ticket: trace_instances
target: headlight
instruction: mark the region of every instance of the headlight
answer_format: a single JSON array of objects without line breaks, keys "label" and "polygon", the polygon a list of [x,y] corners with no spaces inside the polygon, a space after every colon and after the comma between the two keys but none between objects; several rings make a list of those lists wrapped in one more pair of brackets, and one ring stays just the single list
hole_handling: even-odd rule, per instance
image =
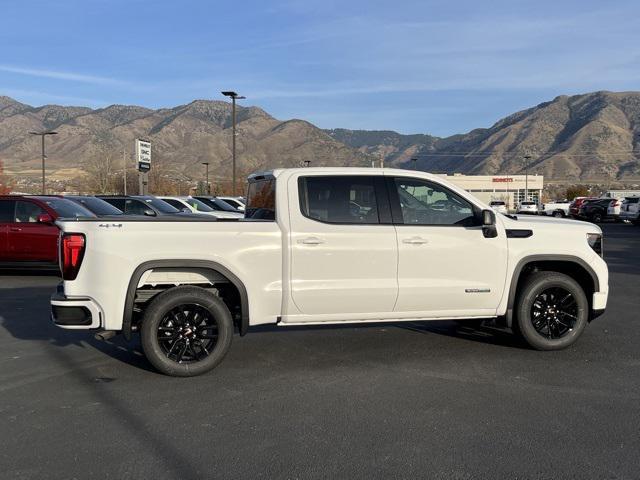
[{"label": "headlight", "polygon": [[601,256],[603,256],[602,238],[602,234],[598,233],[587,233],[587,240],[590,247],[597,253]]}]

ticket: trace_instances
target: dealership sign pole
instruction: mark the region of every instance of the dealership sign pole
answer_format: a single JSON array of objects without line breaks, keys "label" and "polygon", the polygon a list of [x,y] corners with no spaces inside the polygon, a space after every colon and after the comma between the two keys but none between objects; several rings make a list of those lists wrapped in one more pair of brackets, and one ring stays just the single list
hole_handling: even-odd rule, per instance
[{"label": "dealership sign pole", "polygon": [[140,195],[146,194],[146,187],[148,183],[148,173],[150,169],[151,161],[151,144],[149,140],[136,139],[135,144],[136,157],[138,166],[139,176],[139,191]]}]

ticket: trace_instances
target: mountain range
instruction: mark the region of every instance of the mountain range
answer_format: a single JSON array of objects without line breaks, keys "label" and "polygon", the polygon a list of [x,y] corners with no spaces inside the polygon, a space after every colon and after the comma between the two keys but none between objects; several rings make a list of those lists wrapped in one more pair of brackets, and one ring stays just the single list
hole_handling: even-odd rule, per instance
[{"label": "mountain range", "polygon": [[[581,95],[562,96],[506,117],[489,128],[479,128],[463,134],[442,138],[424,134],[405,135],[392,131],[370,131],[341,129],[323,130],[306,121],[297,119],[279,121],[260,108],[239,106],[237,112],[237,144],[239,171],[242,175],[256,170],[300,165],[309,160],[313,166],[367,166],[384,160],[385,165],[419,169],[439,173],[495,174],[522,173],[525,167],[525,156],[529,156],[529,171],[543,174],[550,179],[565,180],[640,179],[640,163],[638,152],[640,137],[640,92],[595,92]],[[154,164],[163,166],[168,175],[191,179],[202,178],[202,162],[209,162],[212,178],[229,178],[231,153],[231,106],[228,102],[200,100],[172,108],[152,109],[136,106],[114,105],[99,109],[51,105],[34,107],[0,95],[0,158],[9,174],[22,179],[37,179],[40,171],[40,139],[29,135],[30,131],[55,130],[59,134],[47,138],[47,169],[49,178],[63,180],[83,176],[86,162],[106,156],[122,163],[123,154],[132,167],[134,138],[151,139]]]}]

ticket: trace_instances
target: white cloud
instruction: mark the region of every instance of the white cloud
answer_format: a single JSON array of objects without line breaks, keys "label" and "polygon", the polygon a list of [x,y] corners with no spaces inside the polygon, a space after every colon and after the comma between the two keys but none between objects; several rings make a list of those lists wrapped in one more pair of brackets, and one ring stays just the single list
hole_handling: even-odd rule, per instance
[{"label": "white cloud", "polygon": [[48,78],[73,81],[77,82],[102,85],[122,85],[126,83],[116,79],[105,77],[89,75],[72,72],[50,70],[46,69],[28,68],[9,65],[0,65],[0,71],[42,78]]}]

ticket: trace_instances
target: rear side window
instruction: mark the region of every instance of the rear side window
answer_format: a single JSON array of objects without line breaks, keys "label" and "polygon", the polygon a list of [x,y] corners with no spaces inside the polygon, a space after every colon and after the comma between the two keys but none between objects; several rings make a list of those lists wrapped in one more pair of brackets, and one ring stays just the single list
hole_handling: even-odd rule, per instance
[{"label": "rear side window", "polygon": [[0,223],[12,223],[14,218],[15,204],[15,200],[0,200]]},{"label": "rear side window", "polygon": [[89,210],[81,205],[66,199],[58,198],[60,199],[52,199],[42,200],[57,213],[60,217],[65,218],[90,217],[95,217],[95,215]]},{"label": "rear side window", "polygon": [[316,177],[301,177],[299,181],[300,203],[302,214],[311,219],[327,223],[344,224],[380,224],[379,211],[374,178],[365,176],[354,176]]},{"label": "rear side window", "polygon": [[249,182],[248,188],[247,203],[245,214],[245,218],[268,220],[275,220],[276,211],[275,196],[276,181],[272,178],[265,178]]},{"label": "rear side window", "polygon": [[634,204],[639,202],[640,201],[640,197],[628,197],[625,199],[628,204]]},{"label": "rear side window", "polygon": [[27,201],[16,201],[15,218],[15,222],[20,223],[33,223],[37,222],[37,217],[42,214],[46,213],[41,207],[34,203]]}]

